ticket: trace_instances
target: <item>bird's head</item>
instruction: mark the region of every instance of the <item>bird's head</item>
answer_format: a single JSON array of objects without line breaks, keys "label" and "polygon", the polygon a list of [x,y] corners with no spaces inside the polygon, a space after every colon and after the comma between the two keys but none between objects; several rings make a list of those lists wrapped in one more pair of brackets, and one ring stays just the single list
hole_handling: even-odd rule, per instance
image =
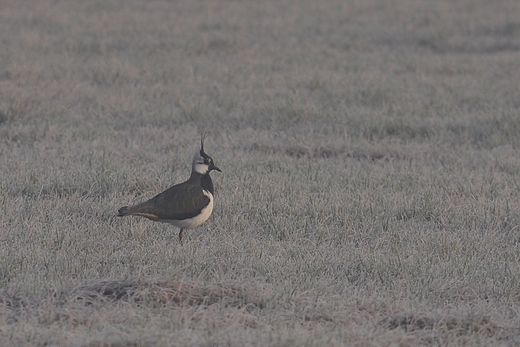
[{"label": "bird's head", "polygon": [[203,146],[204,134],[201,137],[201,148],[199,152],[194,155],[193,162],[192,171],[197,172],[204,175],[214,170],[222,172],[214,163],[212,158],[204,152]]}]

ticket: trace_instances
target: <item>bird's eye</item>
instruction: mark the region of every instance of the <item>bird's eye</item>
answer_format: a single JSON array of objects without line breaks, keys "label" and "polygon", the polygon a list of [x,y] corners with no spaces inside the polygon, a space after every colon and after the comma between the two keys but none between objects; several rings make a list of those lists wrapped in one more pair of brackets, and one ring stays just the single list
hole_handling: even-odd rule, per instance
[{"label": "bird's eye", "polygon": [[204,162],[205,162],[206,165],[210,165],[211,161],[211,159],[209,158],[205,158]]}]

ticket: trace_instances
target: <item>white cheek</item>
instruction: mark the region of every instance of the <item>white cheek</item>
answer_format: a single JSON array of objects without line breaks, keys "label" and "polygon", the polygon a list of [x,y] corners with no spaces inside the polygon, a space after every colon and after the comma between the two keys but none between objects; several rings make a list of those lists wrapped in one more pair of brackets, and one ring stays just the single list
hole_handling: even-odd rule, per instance
[{"label": "white cheek", "polygon": [[208,165],[199,163],[196,163],[194,166],[194,171],[198,172],[199,173],[204,174],[208,171],[209,167]]}]

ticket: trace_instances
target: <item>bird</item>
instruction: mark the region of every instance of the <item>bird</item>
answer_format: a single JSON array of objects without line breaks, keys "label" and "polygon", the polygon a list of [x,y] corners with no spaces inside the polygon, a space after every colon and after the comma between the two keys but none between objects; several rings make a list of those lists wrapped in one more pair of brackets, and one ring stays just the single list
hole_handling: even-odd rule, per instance
[{"label": "bird", "polygon": [[130,206],[121,207],[118,211],[117,217],[130,216],[139,216],[147,218],[151,220],[170,224],[179,228],[179,240],[182,247],[183,243],[183,230],[196,228],[208,220],[212,213],[214,205],[214,186],[210,174],[212,170],[223,172],[215,164],[212,158],[204,152],[204,134],[201,137],[201,149],[193,156],[191,175],[187,181],[175,185],[160,193],[154,197],[146,201]]}]

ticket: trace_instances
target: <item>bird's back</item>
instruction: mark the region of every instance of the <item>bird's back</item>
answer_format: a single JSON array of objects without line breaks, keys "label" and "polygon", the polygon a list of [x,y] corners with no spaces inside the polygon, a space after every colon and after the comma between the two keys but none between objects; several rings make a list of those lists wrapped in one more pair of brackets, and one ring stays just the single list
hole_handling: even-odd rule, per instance
[{"label": "bird's back", "polygon": [[121,208],[118,212],[119,216],[133,215],[142,216],[154,220],[167,222],[173,220],[182,220],[192,218],[198,215],[210,202],[210,198],[205,194],[201,181],[202,175],[195,173],[190,176],[188,181],[173,186],[152,198],[144,202],[131,206]]}]

